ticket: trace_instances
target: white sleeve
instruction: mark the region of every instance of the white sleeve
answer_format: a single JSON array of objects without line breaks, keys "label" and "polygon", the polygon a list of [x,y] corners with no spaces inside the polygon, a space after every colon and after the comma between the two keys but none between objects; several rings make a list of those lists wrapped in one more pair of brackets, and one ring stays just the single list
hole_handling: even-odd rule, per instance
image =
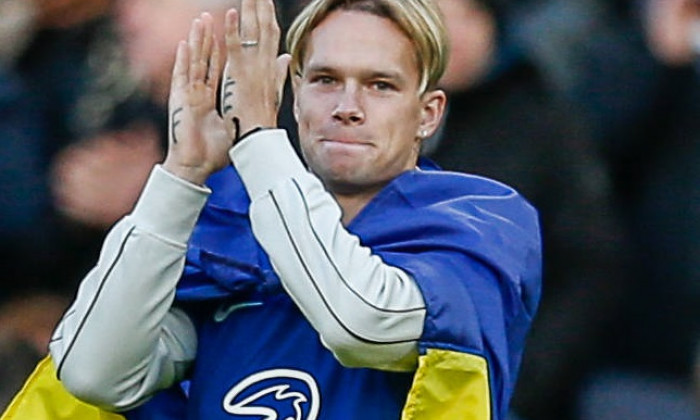
[{"label": "white sleeve", "polygon": [[284,287],[309,321],[319,333],[323,342],[343,365],[391,370],[414,370],[417,362],[417,341],[421,335],[425,316],[425,307],[422,295],[414,280],[401,269],[386,264],[367,247],[362,245],[358,237],[348,232],[341,223],[341,208],[325,189],[319,179],[304,168],[290,145],[284,130],[265,130],[251,135],[233,148],[230,154],[252,200],[250,215],[254,234],[267,253]]},{"label": "white sleeve", "polygon": [[116,224],[106,238],[97,264],[81,283],[75,300],[55,329],[49,348],[60,378],[68,390],[84,401],[113,410],[129,409],[142,403],[154,392],[170,385],[183,378],[186,369],[194,358],[197,346],[194,325],[185,313],[171,306],[174,299],[175,288],[184,267],[186,244],[210,191],[181,180],[156,165],[133,212]]}]

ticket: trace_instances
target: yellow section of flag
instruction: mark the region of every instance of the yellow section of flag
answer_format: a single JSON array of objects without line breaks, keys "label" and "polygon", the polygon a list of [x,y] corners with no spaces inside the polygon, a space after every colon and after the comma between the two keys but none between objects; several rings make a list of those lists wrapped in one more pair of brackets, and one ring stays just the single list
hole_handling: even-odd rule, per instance
[{"label": "yellow section of flag", "polygon": [[57,378],[55,368],[51,358],[48,356],[41,360],[22,388],[9,405],[0,420],[126,420],[123,416],[103,410],[99,408],[85,403],[77,399],[68,392]]},{"label": "yellow section of flag", "polygon": [[421,420],[425,419],[436,420],[491,420],[491,394],[489,382],[488,367],[486,359],[480,356],[460,352],[437,349],[429,349],[426,354],[419,357],[419,366],[417,371],[402,414],[402,420]]}]

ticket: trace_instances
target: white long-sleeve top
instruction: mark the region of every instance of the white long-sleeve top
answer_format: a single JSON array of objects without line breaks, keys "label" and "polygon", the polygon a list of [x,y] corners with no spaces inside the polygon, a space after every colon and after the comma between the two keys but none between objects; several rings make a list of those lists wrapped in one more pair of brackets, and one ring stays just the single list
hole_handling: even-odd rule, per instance
[{"label": "white long-sleeve top", "polygon": [[[56,328],[49,347],[60,378],[71,392],[85,401],[114,410],[128,409],[143,403],[155,392],[183,379],[187,369],[196,356],[197,340],[195,327],[185,312],[172,306],[176,286],[184,268],[186,245],[211,190],[183,181],[156,165],[133,212],[116,224],[106,237],[99,260],[82,282],[74,302]],[[416,343],[421,334],[425,315],[423,298],[415,282],[403,270],[386,264],[343,227],[339,205],[324,189],[319,179],[305,169],[295,154],[283,130],[264,130],[250,136],[230,150],[229,154],[251,198],[250,218],[255,237],[266,251],[283,286],[318,333],[324,345],[345,365],[395,370],[412,370],[418,357]]]}]

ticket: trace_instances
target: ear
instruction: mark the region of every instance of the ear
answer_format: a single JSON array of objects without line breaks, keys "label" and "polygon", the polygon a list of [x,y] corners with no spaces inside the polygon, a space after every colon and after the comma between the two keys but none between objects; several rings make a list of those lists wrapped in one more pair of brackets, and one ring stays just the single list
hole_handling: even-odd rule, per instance
[{"label": "ear", "polygon": [[424,93],[421,99],[422,105],[420,119],[420,123],[418,129],[417,137],[421,139],[428,137],[436,131],[440,124],[446,105],[447,99],[445,91],[438,89],[437,89]]},{"label": "ear", "polygon": [[301,82],[301,76],[298,74],[291,74],[292,89],[293,95],[293,114],[296,122],[298,123],[299,119],[299,115],[298,94],[300,88]]}]

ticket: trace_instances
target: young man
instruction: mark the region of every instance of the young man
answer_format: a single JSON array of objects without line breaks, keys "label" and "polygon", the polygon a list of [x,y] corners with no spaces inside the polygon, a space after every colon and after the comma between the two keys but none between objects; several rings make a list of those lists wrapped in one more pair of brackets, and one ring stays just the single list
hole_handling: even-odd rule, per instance
[{"label": "young man", "polygon": [[[243,0],[240,13],[233,9],[226,16],[226,69],[221,83],[221,119],[215,109],[220,58],[209,14],[194,21],[188,40],[178,47],[170,100],[170,147],[164,163],[155,168],[134,211],[117,224],[106,239],[100,260],[83,282],[76,299],[57,328],[50,350],[63,384],[80,399],[120,412],[139,406],[154,395],[172,397],[186,387],[183,414],[192,419],[414,419],[503,419],[514,383],[525,336],[540,295],[540,246],[536,212],[514,190],[483,178],[444,172],[417,162],[421,141],[437,128],[446,100],[443,92],[434,88],[445,66],[445,35],[436,7],[430,0],[316,0],[308,4],[288,33],[289,55],[276,56],[279,34],[272,0]],[[288,62],[291,66],[301,146],[308,170],[294,153],[283,130],[274,129]]]}]

